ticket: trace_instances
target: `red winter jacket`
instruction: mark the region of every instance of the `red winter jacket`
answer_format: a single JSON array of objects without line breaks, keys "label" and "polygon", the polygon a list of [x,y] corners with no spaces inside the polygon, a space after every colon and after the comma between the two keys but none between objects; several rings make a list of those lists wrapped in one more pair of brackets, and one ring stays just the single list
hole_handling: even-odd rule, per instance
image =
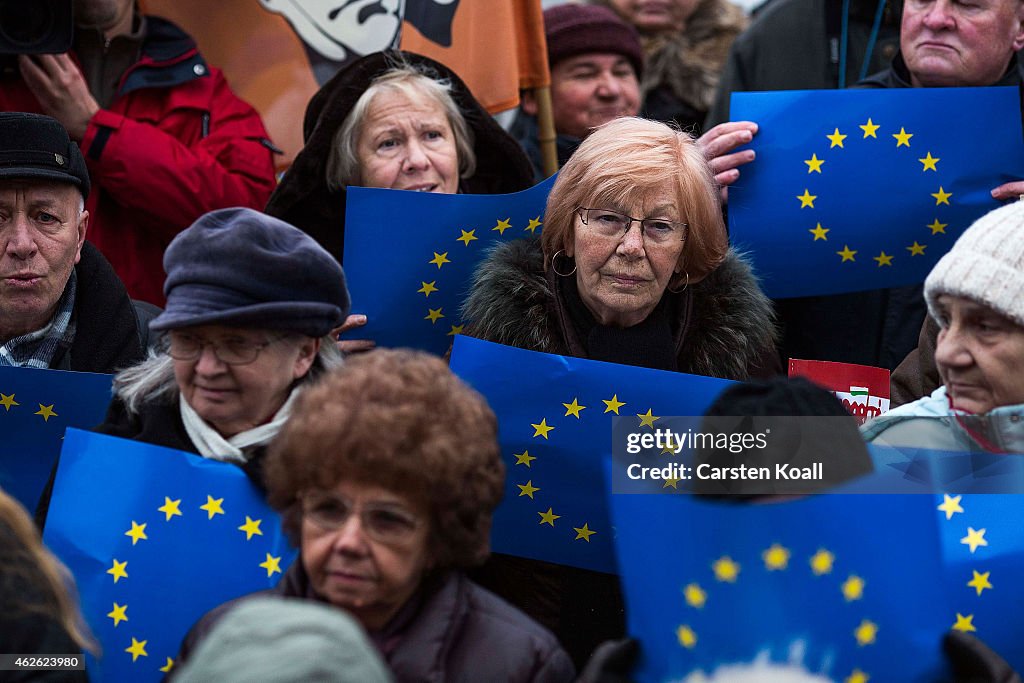
[{"label": "red winter jacket", "polygon": [[[271,144],[258,113],[233,93],[219,69],[209,67],[198,52],[194,40],[173,23],[148,15],[141,59],[122,76],[112,105],[95,113],[80,144],[94,185],[86,206],[91,215],[88,238],[101,250],[124,282],[132,298],[164,305],[162,254],[172,238],[205,212],[231,206],[247,206],[261,211],[275,186]],[[41,111],[40,106],[21,79],[0,83],[0,111]]]}]

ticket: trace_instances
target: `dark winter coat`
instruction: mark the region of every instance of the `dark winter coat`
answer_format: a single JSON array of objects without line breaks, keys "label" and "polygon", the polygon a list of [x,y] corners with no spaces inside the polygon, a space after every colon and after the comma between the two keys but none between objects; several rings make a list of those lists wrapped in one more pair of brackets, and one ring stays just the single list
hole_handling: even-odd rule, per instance
[{"label": "dark winter coat", "polygon": [[[761,291],[747,264],[732,251],[719,268],[678,294],[667,293],[678,371],[737,380],[773,374],[780,369],[774,346],[775,330],[771,304]],[[513,241],[499,246],[478,271],[462,317],[468,321],[467,335],[535,351],[582,357],[586,356],[553,272],[544,273],[539,238]],[[553,631],[580,669],[600,642],[625,636],[625,621],[621,587],[617,576],[503,555],[494,555],[473,577],[484,586],[497,593]]]},{"label": "dark winter coat", "polygon": [[345,190],[332,191],[327,185],[326,172],[329,153],[335,134],[372,80],[400,60],[425,67],[452,84],[452,95],[473,135],[477,164],[475,174],[460,181],[460,192],[475,194],[495,194],[516,192],[533,186],[533,173],[529,161],[514,139],[500,127],[473,97],[469,89],[455,73],[438,62],[413,53],[389,51],[369,55],[354,62],[340,71],[315,94],[308,105],[303,122],[304,146],[268,202],[265,212],[299,227],[340,260],[343,252],[345,213]]},{"label": "dark winter coat", "polygon": [[[575,674],[571,662],[552,635],[521,612],[490,592],[476,585],[459,572],[451,572],[425,581],[421,589],[380,633],[371,633],[370,637],[380,647],[384,642],[382,655],[398,683],[474,683],[478,681],[501,681],[505,683],[556,683],[572,681]],[[312,590],[300,556],[270,594],[323,602]],[[177,662],[185,661],[222,616],[247,596],[220,606],[207,614],[186,635]]]},{"label": "dark winter coat", "polygon": [[83,246],[79,263],[75,266],[76,278],[76,299],[74,307],[75,337],[69,350],[62,356],[52,361],[50,368],[83,372],[112,373],[136,363],[144,358],[149,338],[148,322],[156,311],[145,305],[135,305],[129,297],[124,285],[114,272],[110,264],[93,245],[87,242]]}]

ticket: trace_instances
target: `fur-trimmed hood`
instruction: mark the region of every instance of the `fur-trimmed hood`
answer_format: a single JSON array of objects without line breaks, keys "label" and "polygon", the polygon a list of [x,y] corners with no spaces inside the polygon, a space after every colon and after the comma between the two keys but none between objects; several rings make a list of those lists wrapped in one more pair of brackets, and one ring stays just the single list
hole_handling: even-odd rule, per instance
[{"label": "fur-trimmed hood", "polygon": [[[761,291],[750,267],[741,256],[730,250],[724,262],[700,282],[691,285],[678,294],[666,293],[671,298],[675,317],[672,325],[680,372],[740,380],[773,373],[778,367],[775,345],[777,335],[771,303]],[[536,351],[575,356],[584,355],[553,284],[554,274],[545,273],[539,238],[528,238],[498,245],[476,272],[470,296],[463,308],[463,319],[468,321],[466,334],[491,341]]]},{"label": "fur-trimmed hood", "polygon": [[691,16],[682,33],[641,35],[647,62],[641,85],[642,96],[646,99],[653,90],[663,87],[668,88],[677,99],[701,112],[709,110],[714,100],[720,76],[733,41],[747,26],[748,20],[741,9],[727,0],[702,0]]}]

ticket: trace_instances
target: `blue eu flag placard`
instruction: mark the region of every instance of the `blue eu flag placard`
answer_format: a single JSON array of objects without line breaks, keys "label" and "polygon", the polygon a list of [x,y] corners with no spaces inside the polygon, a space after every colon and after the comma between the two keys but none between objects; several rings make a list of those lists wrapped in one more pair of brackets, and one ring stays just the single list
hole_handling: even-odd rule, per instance
[{"label": "blue eu flag placard", "polygon": [[279,519],[240,468],[171,449],[72,429],[66,435],[43,539],[75,575],[84,615],[103,650],[100,659],[86,658],[92,681],[157,681],[171,669],[184,634],[206,611],[235,597],[274,586],[294,557],[281,531]]},{"label": "blue eu flag placard", "polygon": [[343,263],[355,313],[366,314],[368,323],[350,336],[373,339],[380,346],[417,348],[441,355],[447,351],[454,336],[464,329],[459,310],[468,295],[473,271],[496,243],[539,234],[542,228],[547,197],[554,182],[554,176],[527,190],[505,195],[451,195],[353,187],[347,189],[344,259]]},{"label": "blue eu flag placard", "polygon": [[740,181],[729,190],[730,237],[737,248],[750,252],[766,293],[774,298],[840,293],[919,283],[968,226],[978,217],[999,206],[989,191],[1006,182],[1024,179],[1024,160],[1019,93],[1016,87],[938,88],[823,90],[733,94],[731,109],[735,120],[755,120],[760,128],[751,145],[758,158],[742,168]]},{"label": "blue eu flag placard", "polygon": [[507,472],[505,498],[495,513],[492,531],[493,551],[611,573],[616,571],[612,542],[614,534],[607,508],[604,468],[612,453],[612,419],[629,419],[638,430],[654,429],[664,415],[700,415],[730,381],[534,352],[460,336],[456,337],[451,358],[452,370],[485,396],[498,418],[500,445]]},{"label": "blue eu flag placard", "polygon": [[18,367],[0,367],[0,456],[0,487],[19,501],[31,514],[35,510],[41,493],[49,478],[61,447],[65,427],[89,428],[102,423],[111,397],[111,375]]}]

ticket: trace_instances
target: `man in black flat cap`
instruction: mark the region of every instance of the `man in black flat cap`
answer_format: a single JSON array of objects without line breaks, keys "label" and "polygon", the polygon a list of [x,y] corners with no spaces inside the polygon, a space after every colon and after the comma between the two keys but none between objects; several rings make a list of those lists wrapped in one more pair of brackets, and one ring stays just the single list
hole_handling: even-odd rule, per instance
[{"label": "man in black flat cap", "polygon": [[108,262],[85,240],[90,215],[83,207],[91,186],[82,154],[59,121],[44,115],[21,113],[0,113],[0,365],[110,373],[142,359],[148,339],[148,320],[156,311],[155,307],[134,304]]}]

